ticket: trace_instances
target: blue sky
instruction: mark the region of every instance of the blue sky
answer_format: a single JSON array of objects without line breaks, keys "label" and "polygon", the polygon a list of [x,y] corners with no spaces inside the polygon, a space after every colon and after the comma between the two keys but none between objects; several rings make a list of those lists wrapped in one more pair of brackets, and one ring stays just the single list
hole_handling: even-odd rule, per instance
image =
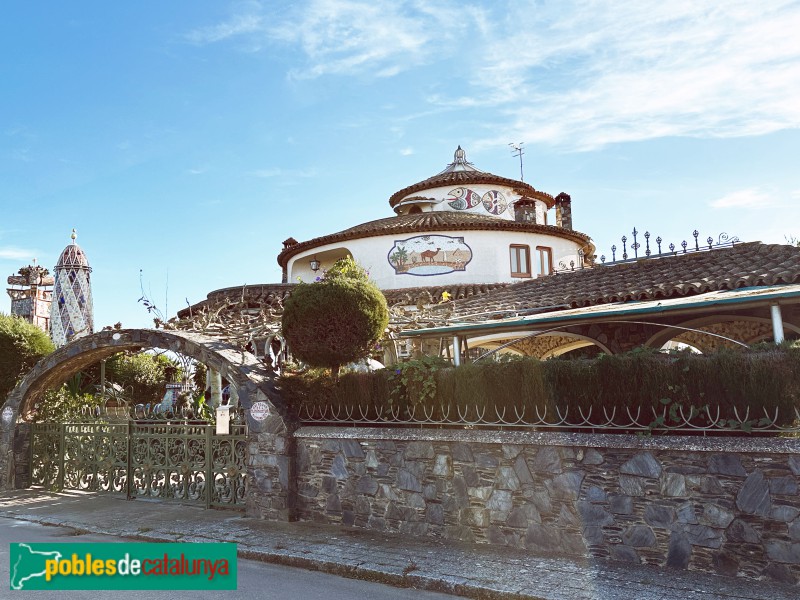
[{"label": "blue sky", "polygon": [[51,269],[74,226],[92,264],[96,325],[148,326],[151,318],[139,303],[139,271],[153,300],[169,314],[221,287],[281,281],[276,256],[288,236],[304,240],[392,214],[387,201],[393,192],[441,171],[459,143],[478,168],[516,178],[520,168],[507,143],[525,142],[525,181],[550,194],[571,193],[575,227],[593,237],[601,254],[635,227],[678,243],[697,228],[703,238],[725,232],[747,241],[784,242],[786,235],[800,236],[800,3],[779,1],[486,1],[316,0],[293,2],[10,2],[3,3],[0,21],[0,275],[7,276],[34,258]]}]

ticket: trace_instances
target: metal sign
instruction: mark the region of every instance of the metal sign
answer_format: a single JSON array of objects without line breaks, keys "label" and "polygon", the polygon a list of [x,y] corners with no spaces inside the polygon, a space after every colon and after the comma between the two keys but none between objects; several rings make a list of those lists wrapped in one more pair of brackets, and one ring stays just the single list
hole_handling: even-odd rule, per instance
[{"label": "metal sign", "polygon": [[250,410],[250,414],[253,419],[257,421],[263,421],[269,416],[270,412],[269,406],[266,402],[258,401],[253,404]]}]

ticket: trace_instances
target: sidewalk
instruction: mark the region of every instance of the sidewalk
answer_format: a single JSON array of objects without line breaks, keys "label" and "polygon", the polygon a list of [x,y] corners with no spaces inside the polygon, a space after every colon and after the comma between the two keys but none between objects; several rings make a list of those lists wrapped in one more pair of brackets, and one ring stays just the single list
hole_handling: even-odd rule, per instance
[{"label": "sidewalk", "polygon": [[148,541],[185,541],[190,542],[229,541],[237,543],[240,557],[321,571],[348,577],[383,582],[396,586],[441,591],[480,599],[595,600],[692,600],[740,599],[795,600],[800,596],[800,588],[766,581],[761,582],[600,561],[582,561],[535,557],[521,551],[489,546],[469,547],[376,532],[308,523],[276,523],[247,518],[236,512],[208,510],[178,504],[143,500],[128,501],[118,496],[70,492],[47,494],[40,491],[23,490],[0,495],[0,517],[70,527],[82,532],[102,533]]}]

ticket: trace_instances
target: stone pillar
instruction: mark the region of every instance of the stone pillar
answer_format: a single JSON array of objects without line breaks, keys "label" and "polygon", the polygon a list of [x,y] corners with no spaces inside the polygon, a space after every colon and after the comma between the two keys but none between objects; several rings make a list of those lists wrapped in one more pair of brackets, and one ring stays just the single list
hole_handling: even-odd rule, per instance
[{"label": "stone pillar", "polygon": [[556,226],[569,230],[573,230],[571,211],[571,196],[563,192],[556,196],[555,201],[556,199]]},{"label": "stone pillar", "polygon": [[30,448],[32,441],[31,424],[22,422],[17,424],[14,433],[12,454],[13,452],[13,459],[11,462],[13,471],[10,475],[13,479],[13,487],[16,489],[23,489],[31,487],[31,481]]}]

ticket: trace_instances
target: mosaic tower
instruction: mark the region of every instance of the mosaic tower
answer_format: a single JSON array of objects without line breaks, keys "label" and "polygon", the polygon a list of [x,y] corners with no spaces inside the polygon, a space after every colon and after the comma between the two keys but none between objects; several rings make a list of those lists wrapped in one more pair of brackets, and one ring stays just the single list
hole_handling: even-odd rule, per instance
[{"label": "mosaic tower", "polygon": [[71,235],[72,243],[62,251],[55,268],[55,280],[51,310],[51,336],[56,347],[60,347],[79,337],[93,333],[93,307],[90,280],[91,268],[84,252],[75,242],[77,236],[74,228]]}]

